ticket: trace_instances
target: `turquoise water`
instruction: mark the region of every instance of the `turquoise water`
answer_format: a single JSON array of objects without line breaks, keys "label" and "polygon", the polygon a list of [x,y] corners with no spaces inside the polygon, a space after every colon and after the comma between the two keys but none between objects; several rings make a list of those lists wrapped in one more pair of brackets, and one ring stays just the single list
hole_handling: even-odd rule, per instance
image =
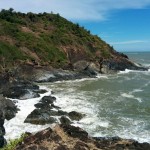
[{"label": "turquoise water", "polygon": [[[144,72],[127,70],[115,75],[101,75],[96,79],[85,79],[73,81],[68,81],[53,83],[47,83],[46,86],[53,90],[56,93],[54,94],[57,98],[57,104],[65,110],[70,111],[74,110],[86,114],[85,118],[78,122],[74,122],[74,125],[79,126],[83,128],[88,131],[90,135],[95,136],[118,136],[129,139],[130,138],[137,140],[140,142],[150,142],[150,71],[142,71]],[[127,53],[130,59],[134,60],[136,63],[140,63],[146,66],[150,66],[150,53]]]}]

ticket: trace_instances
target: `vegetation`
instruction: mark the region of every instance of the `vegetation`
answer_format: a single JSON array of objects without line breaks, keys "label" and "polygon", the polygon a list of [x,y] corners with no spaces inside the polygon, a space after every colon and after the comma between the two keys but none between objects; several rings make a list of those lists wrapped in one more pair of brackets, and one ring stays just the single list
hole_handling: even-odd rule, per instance
[{"label": "vegetation", "polygon": [[23,141],[26,136],[27,138],[27,135],[26,134],[22,134],[20,138],[12,140],[10,140],[8,144],[3,148],[0,150],[14,150],[18,144],[22,142]]},{"label": "vegetation", "polygon": [[94,60],[100,58],[98,57],[103,57],[107,58],[112,57],[114,52],[113,48],[108,45],[97,36],[91,35],[89,31],[85,29],[78,24],[74,24],[62,17],[58,14],[53,14],[53,12],[49,13],[43,13],[35,14],[30,12],[26,14],[20,12],[16,12],[11,8],[8,10],[1,10],[0,15],[0,70],[4,68],[9,68],[14,66],[19,63],[35,62],[40,65],[50,65],[56,67],[61,67],[69,63],[72,63],[78,60],[83,59]]}]

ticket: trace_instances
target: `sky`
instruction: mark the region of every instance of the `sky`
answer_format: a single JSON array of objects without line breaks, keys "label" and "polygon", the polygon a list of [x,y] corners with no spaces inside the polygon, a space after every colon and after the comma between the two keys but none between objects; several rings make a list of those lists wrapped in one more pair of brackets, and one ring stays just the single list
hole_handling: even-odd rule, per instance
[{"label": "sky", "polygon": [[18,0],[0,0],[0,9],[5,9],[14,8],[15,11],[25,12],[32,12],[36,13],[43,12],[51,12],[58,13],[62,16],[75,23],[79,23],[81,27],[82,26],[91,31],[92,34],[97,35],[112,46],[118,51],[150,51],[150,0],[22,0],[24,1]]}]

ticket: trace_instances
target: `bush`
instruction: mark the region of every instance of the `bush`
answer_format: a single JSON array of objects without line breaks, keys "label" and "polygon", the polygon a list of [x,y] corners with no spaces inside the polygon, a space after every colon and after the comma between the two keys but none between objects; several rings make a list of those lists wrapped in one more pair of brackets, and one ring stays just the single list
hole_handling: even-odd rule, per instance
[{"label": "bush", "polygon": [[27,138],[27,134],[22,134],[20,138],[12,140],[9,141],[7,145],[3,148],[0,150],[11,150],[15,149],[17,145],[23,141],[26,136]]}]

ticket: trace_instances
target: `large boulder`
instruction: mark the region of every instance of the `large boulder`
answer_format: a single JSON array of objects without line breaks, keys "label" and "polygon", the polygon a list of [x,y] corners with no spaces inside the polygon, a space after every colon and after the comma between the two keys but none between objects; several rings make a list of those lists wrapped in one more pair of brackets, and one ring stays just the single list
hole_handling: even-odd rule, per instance
[{"label": "large boulder", "polygon": [[68,115],[71,120],[75,120],[78,121],[82,119],[85,115],[81,113],[74,111],[72,111],[68,113]]},{"label": "large boulder", "polygon": [[10,100],[5,98],[1,95],[0,96],[0,109],[3,113],[3,114],[4,119],[10,120],[11,119],[14,117],[15,117],[16,112],[17,114],[18,109],[14,103]]},{"label": "large boulder", "polygon": [[27,123],[35,124],[39,125],[52,124],[57,122],[57,120],[53,117],[51,116],[55,116],[57,115],[57,111],[42,109],[36,109],[32,111],[27,117],[24,122]]},{"label": "large boulder", "polygon": [[70,119],[65,116],[62,116],[60,119],[61,124],[67,125],[71,124],[71,123]]}]

